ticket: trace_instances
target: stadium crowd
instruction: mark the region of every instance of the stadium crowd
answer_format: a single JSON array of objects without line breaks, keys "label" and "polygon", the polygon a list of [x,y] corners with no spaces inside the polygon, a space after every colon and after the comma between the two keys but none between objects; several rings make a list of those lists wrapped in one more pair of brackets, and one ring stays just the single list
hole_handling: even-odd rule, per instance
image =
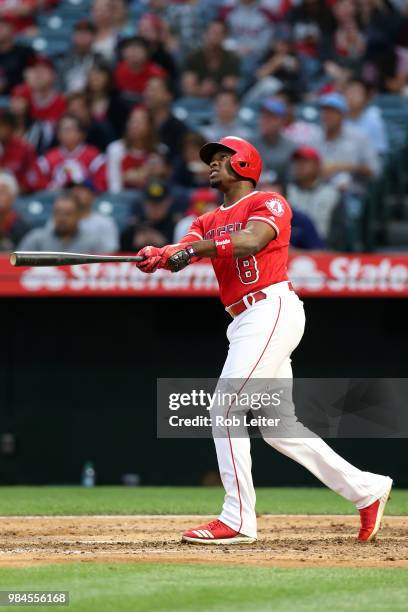
[{"label": "stadium crowd", "polygon": [[[0,0],[0,249],[54,250],[100,252],[135,251],[147,244],[159,246],[179,240],[195,217],[219,205],[219,195],[208,188],[208,169],[198,156],[202,143],[231,134],[249,139],[260,151],[265,166],[258,188],[284,193],[294,209],[292,247],[302,249],[329,249],[365,248],[361,238],[350,229],[353,222],[359,224],[364,214],[364,196],[370,182],[380,176],[390,150],[386,125],[375,100],[377,95],[408,98],[408,0],[94,0],[90,3],[69,0]],[[32,43],[50,20],[62,19],[61,37],[70,36],[65,52],[39,51]],[[33,197],[53,199],[48,218],[39,224],[26,203]],[[78,14],[64,25],[64,8],[78,5]],[[298,111],[307,106],[310,117]]]}]

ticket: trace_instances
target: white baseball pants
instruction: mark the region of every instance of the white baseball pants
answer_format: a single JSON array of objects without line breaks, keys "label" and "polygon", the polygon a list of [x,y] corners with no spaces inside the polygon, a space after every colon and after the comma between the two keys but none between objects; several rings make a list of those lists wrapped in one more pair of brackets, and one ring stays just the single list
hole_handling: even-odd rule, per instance
[{"label": "white baseball pants", "polygon": [[[292,379],[290,355],[300,342],[304,331],[305,319],[303,304],[294,292],[289,289],[287,281],[262,289],[269,297],[251,306],[231,322],[227,331],[229,346],[228,355],[220,379],[238,379],[249,380],[253,378],[272,379]],[[358,509],[368,506],[384,493],[391,480],[387,477],[360,470],[342,458],[320,438],[303,428],[309,435],[305,437],[265,437],[265,441],[279,451],[304,466],[329,488],[355,504]],[[250,537],[257,537],[255,506],[256,499],[251,470],[250,438],[227,436],[214,438],[220,474],[226,492],[220,520],[235,530]]]}]

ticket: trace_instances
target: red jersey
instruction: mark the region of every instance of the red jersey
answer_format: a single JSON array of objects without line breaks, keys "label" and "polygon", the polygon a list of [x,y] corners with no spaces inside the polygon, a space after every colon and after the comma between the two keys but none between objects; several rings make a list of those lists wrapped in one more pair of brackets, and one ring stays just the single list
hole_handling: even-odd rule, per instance
[{"label": "red jersey", "polygon": [[37,161],[37,157],[34,149],[31,144],[18,137],[13,136],[6,144],[0,144],[0,168],[8,171],[14,174],[22,191],[29,191],[35,188],[36,174],[35,169]]},{"label": "red jersey", "polygon": [[[37,4],[35,0],[0,0],[0,13],[8,22],[12,23],[17,33],[20,33],[34,25],[34,15],[37,8]],[[19,13],[23,7],[26,13],[24,16],[19,14]]]},{"label": "red jersey", "polygon": [[68,151],[62,147],[55,147],[38,160],[38,165],[40,172],[37,189],[52,189],[57,190],[65,187],[70,183],[80,183],[89,178],[93,183],[98,191],[103,191],[106,189],[105,168],[105,157],[98,149],[90,145],[82,144],[72,151]]},{"label": "red jersey", "polygon": [[255,292],[270,285],[287,280],[287,265],[292,213],[289,205],[283,196],[274,192],[254,191],[227,208],[222,206],[199,217],[194,221],[183,243],[188,236],[192,241],[200,239],[213,239],[227,233],[232,233],[244,229],[249,221],[258,221],[266,223],[275,229],[277,236],[271,241],[257,254],[241,258],[215,258],[211,260],[219,284],[221,300],[226,307],[233,304],[249,293]]},{"label": "red jersey", "polygon": [[119,90],[135,93],[143,93],[146,87],[148,80],[153,77],[165,77],[167,74],[165,70],[158,65],[152,62],[146,62],[139,71],[132,70],[126,61],[121,61],[117,66],[115,73],[115,78],[116,84]]},{"label": "red jersey", "polygon": [[22,84],[16,86],[12,91],[12,96],[25,98],[28,102],[30,115],[32,119],[52,123],[56,123],[66,111],[67,104],[65,96],[56,91],[52,91],[48,99],[44,101],[40,101],[36,98],[31,89],[27,84]]}]

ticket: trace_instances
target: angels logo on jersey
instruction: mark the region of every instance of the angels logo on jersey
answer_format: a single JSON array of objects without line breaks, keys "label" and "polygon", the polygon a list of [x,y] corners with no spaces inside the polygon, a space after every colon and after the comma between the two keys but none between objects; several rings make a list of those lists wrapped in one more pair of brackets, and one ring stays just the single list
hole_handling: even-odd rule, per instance
[{"label": "angels logo on jersey", "polygon": [[274,215],[278,217],[280,217],[284,214],[285,210],[282,201],[277,198],[273,198],[271,199],[266,201],[265,204],[272,213]]}]

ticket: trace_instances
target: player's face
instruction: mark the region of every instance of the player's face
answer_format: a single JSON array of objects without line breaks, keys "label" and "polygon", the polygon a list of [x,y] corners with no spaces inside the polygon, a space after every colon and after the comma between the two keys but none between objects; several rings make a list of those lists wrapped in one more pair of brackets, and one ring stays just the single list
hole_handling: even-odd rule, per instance
[{"label": "player's face", "polygon": [[231,183],[236,182],[237,178],[230,165],[230,160],[232,153],[222,150],[215,153],[210,164],[209,178],[211,187],[223,190],[228,187]]}]

